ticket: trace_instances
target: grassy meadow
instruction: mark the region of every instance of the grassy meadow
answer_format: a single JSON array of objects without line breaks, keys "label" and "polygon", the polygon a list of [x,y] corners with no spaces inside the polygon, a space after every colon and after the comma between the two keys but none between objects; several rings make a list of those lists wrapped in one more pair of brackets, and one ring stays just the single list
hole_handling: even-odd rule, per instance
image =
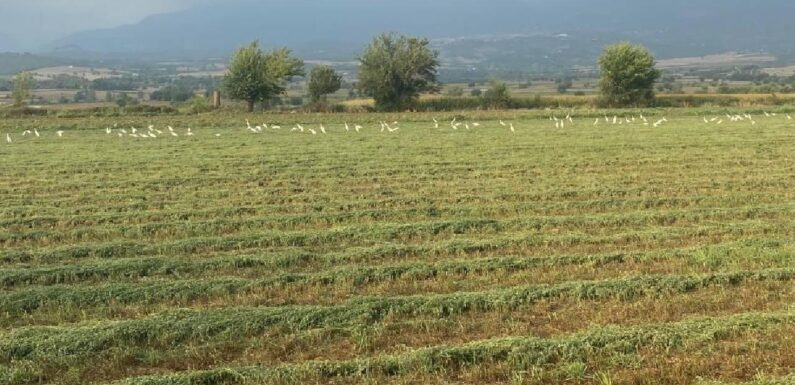
[{"label": "grassy meadow", "polygon": [[[766,115],[760,110],[645,110],[646,126],[637,111],[576,111],[561,129],[549,117],[564,119],[566,112],[538,111],[378,114],[305,114],[9,119],[0,122],[0,384],[449,384],[766,384],[795,382],[795,122],[782,110]],[[131,137],[132,127],[145,134],[153,124],[156,138]],[[269,124],[260,134],[246,128],[246,118],[254,125]],[[725,114],[754,115],[736,122]],[[395,131],[380,130],[382,120]],[[290,130],[300,123],[305,132]]]}]

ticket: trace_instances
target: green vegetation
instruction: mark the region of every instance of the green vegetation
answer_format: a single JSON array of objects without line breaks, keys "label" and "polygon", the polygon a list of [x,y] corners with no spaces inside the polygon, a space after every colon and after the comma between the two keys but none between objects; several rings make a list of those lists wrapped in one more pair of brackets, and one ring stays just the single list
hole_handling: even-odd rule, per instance
[{"label": "green vegetation", "polygon": [[332,67],[320,65],[322,66],[315,66],[311,71],[309,75],[308,86],[309,95],[313,103],[325,102],[325,96],[336,92],[341,88],[342,82],[342,76],[335,71]]},{"label": "green vegetation", "polygon": [[291,52],[285,48],[275,50],[265,53],[260,48],[258,42],[252,42],[251,44],[238,50],[230,60],[228,72],[224,77],[224,86],[231,98],[246,101],[249,113],[254,110],[255,103],[267,101],[278,95],[282,94],[286,91],[285,84],[292,77],[304,75],[303,62],[290,56]]},{"label": "green vegetation", "polygon": [[32,75],[28,72],[23,72],[16,75],[14,79],[14,88],[12,94],[14,101],[14,106],[19,107],[24,107],[31,96],[31,90],[33,86],[34,80]]},{"label": "green vegetation", "polygon": [[628,43],[620,43],[606,48],[599,60],[599,64],[601,75],[600,86],[602,95],[610,106],[647,106],[653,104],[654,94],[654,84],[661,75],[660,71],[655,68],[655,59],[648,50],[641,46],[634,46]]},{"label": "green vegetation", "polygon": [[[795,222],[795,184],[788,155],[795,151],[788,107],[616,110],[573,109],[404,113],[308,113],[230,114],[222,112],[146,116],[142,106],[126,106],[142,114],[122,116],[8,118],[0,122],[0,135],[11,134],[14,142],[0,145],[0,306],[0,384],[363,384],[446,383],[543,384],[647,383],[650,378],[665,384],[787,384],[795,371]],[[703,117],[751,113],[756,121],[705,123]],[[144,132],[149,124],[164,132],[155,138],[130,137],[129,126]],[[382,132],[378,122],[396,122],[400,130]],[[247,129],[245,121],[269,127],[258,134]],[[549,118],[571,116],[562,130]],[[290,131],[299,122],[307,132]],[[41,137],[21,133],[36,128]]]},{"label": "green vegetation", "polygon": [[375,38],[365,50],[359,60],[360,64],[358,80],[358,87],[364,94],[374,98],[376,108],[383,111],[402,111],[412,107],[421,93],[434,91],[438,89],[437,74],[439,64],[437,52],[430,49],[430,43],[428,39],[388,34],[384,34]]}]

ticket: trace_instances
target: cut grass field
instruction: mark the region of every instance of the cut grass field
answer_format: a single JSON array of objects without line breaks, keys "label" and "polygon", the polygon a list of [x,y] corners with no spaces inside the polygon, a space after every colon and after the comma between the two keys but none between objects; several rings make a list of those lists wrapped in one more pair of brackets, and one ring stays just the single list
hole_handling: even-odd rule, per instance
[{"label": "cut grass field", "polygon": [[[702,116],[724,116],[725,111],[644,111],[651,121],[668,118],[661,126],[643,125],[638,111],[578,112],[565,129],[556,129],[547,112],[470,112],[457,114],[456,121],[472,123],[471,129],[449,127],[454,114],[275,115],[7,120],[0,123],[0,139],[11,133],[13,142],[0,148],[0,384],[273,384],[490,383],[513,384],[787,384],[795,379],[795,178],[795,125],[782,110],[772,117],[753,110],[755,122],[704,123]],[[154,125],[164,134],[144,139],[105,133],[115,123],[124,128]],[[245,119],[282,125],[258,134],[246,129]],[[634,123],[615,125],[604,122],[604,114],[637,117]],[[297,122],[315,130],[323,122],[329,134],[289,131]],[[400,121],[396,132],[381,131],[378,121]],[[345,132],[343,122],[365,126],[361,133]],[[22,131],[35,128],[42,134],[21,136]],[[498,120],[515,125],[514,134]]]}]

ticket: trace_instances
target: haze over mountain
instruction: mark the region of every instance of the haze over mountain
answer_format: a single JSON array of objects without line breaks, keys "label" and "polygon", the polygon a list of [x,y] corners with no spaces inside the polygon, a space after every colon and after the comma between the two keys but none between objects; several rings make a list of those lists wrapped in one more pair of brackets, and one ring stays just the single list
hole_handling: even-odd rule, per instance
[{"label": "haze over mountain", "polygon": [[705,55],[730,51],[755,52],[770,52],[786,61],[795,56],[795,46],[790,43],[795,30],[789,19],[795,12],[795,2],[788,0],[743,1],[739,0],[672,0],[664,2],[645,0],[406,0],[397,2],[384,0],[234,0],[198,5],[181,11],[151,16],[138,23],[115,28],[79,32],[58,40],[47,46],[47,50],[71,51],[141,55],[180,56],[225,56],[247,42],[258,39],[267,47],[288,46],[307,59],[351,60],[373,36],[386,30],[431,37],[448,64],[513,69],[531,59],[553,68],[591,63],[604,45],[619,40],[628,40],[647,44],[659,58]]}]

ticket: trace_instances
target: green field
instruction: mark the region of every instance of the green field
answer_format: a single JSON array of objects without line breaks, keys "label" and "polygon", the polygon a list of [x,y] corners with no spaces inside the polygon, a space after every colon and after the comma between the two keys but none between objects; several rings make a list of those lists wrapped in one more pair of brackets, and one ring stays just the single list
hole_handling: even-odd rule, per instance
[{"label": "green field", "polygon": [[[0,384],[317,384],[550,384],[664,384],[793,382],[795,363],[795,124],[782,111],[769,118],[754,110],[755,124],[693,110],[646,111],[650,122],[668,118],[657,127],[643,125],[637,111],[607,112],[636,118],[634,123],[609,124],[601,112],[577,112],[564,129],[556,129],[547,112],[469,112],[455,117],[472,128],[451,129],[452,114],[339,115],[303,114],[3,120],[0,128]],[[104,132],[115,123],[121,128],[154,126],[164,134],[144,139]],[[254,134],[246,128],[245,119],[283,126]],[[379,121],[399,121],[400,130],[380,132]],[[360,133],[345,132],[344,121],[364,126]],[[723,117],[723,124],[703,122],[704,115]],[[328,133],[308,134],[323,122]],[[299,122],[308,132],[290,131]],[[497,121],[515,124],[515,133]],[[20,134],[35,128],[41,136]]]}]

